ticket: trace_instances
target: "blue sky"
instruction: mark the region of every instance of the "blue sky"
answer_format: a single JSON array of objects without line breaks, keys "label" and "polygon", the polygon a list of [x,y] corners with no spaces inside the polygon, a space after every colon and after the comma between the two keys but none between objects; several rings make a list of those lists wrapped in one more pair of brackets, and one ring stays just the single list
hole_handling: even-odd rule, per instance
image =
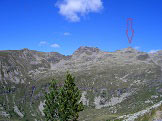
[{"label": "blue sky", "polygon": [[[162,0],[0,0],[0,50],[17,50],[27,48],[34,50],[49,52],[54,51],[66,55],[72,54],[75,50],[81,46],[86,46],[97,47],[105,51],[114,51],[131,46],[132,47],[137,48],[142,51],[148,52],[152,50],[162,50],[162,10],[161,6],[162,4]],[[135,36],[133,38],[133,43],[130,45],[126,36],[126,22],[127,18],[133,18],[133,28],[135,32]]]}]

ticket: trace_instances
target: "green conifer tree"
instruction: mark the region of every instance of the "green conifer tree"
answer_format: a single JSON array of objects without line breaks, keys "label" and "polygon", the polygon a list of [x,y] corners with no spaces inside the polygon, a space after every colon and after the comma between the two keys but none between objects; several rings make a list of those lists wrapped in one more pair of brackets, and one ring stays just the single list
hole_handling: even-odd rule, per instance
[{"label": "green conifer tree", "polygon": [[45,96],[45,103],[43,113],[44,111],[46,121],[59,121],[59,91],[57,83],[57,81],[53,79],[50,84],[49,91],[49,93],[46,93]]},{"label": "green conifer tree", "polygon": [[81,96],[80,92],[78,88],[75,84],[75,82],[74,84],[75,79],[71,74],[67,73],[67,74],[64,86],[61,91],[61,94],[64,99],[63,98],[64,102],[61,104],[63,104],[62,107],[64,107],[64,115],[63,119],[66,121],[77,121],[77,120],[79,116],[78,112],[79,113],[81,111],[83,111],[84,107],[82,101],[80,101]]},{"label": "green conifer tree", "polygon": [[74,81],[75,79],[71,74],[67,73],[65,83],[63,87],[60,88],[59,89],[55,80],[52,80],[50,87],[49,93],[46,93],[45,98],[46,99],[45,103],[44,110],[46,121],[77,121],[79,114],[77,114],[81,111],[83,111],[84,107],[82,101],[80,101],[81,96],[80,92],[78,88],[75,84]]}]

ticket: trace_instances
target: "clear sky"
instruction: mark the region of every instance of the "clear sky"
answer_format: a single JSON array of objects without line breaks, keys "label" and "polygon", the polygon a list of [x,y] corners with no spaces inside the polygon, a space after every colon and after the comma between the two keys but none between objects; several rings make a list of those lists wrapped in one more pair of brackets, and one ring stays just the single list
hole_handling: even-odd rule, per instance
[{"label": "clear sky", "polygon": [[[0,50],[17,50],[27,48],[34,50],[49,52],[54,51],[66,55],[72,54],[75,50],[81,46],[97,47],[105,51],[113,51],[131,46],[145,52],[160,50],[162,50],[162,0],[0,0]],[[127,18],[133,18],[133,28],[135,32],[135,35],[133,39],[133,43],[130,45],[126,36],[126,22]]]}]

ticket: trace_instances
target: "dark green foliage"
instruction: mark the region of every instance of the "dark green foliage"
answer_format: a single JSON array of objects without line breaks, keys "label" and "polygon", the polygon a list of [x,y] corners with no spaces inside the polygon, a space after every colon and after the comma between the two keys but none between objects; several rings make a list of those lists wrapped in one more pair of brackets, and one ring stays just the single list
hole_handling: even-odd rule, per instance
[{"label": "dark green foliage", "polygon": [[46,121],[77,121],[79,114],[77,114],[81,111],[83,111],[84,107],[82,103],[83,102],[80,102],[81,95],[79,90],[76,86],[74,82],[75,78],[70,75],[72,74],[67,73],[67,74],[64,86],[60,88],[58,88],[57,83],[55,80],[52,80],[49,90],[49,93],[46,93],[45,98],[46,99],[45,104],[44,114],[45,114]]},{"label": "dark green foliage", "polygon": [[52,80],[51,83],[51,84],[49,88],[49,93],[46,93],[45,96],[46,101],[45,102],[44,112],[46,120],[49,121],[57,121],[59,118],[58,109],[59,111],[59,92],[56,80]]},{"label": "dark green foliage", "polygon": [[75,79],[68,73],[66,77],[65,83],[64,86],[61,91],[61,94],[63,98],[64,102],[63,107],[65,108],[64,112],[65,116],[65,120],[67,121],[69,119],[73,121],[77,121],[78,117],[79,117],[78,112],[82,111],[84,107],[83,106],[82,102],[80,102],[81,95],[79,90],[76,86],[74,82]]}]

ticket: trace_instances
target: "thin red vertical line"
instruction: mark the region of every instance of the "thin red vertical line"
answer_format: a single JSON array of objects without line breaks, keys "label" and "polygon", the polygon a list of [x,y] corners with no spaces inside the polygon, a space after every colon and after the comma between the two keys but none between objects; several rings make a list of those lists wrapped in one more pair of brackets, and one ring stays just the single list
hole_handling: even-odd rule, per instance
[{"label": "thin red vertical line", "polygon": [[[127,19],[127,30],[126,30],[127,38],[128,38],[128,41],[131,44],[132,43],[132,39],[134,35],[134,31],[132,27],[133,26],[133,19],[132,18],[129,18]],[[132,35],[129,38],[128,31],[129,31],[129,25],[132,33]],[[130,24],[130,25],[129,24]]]}]

